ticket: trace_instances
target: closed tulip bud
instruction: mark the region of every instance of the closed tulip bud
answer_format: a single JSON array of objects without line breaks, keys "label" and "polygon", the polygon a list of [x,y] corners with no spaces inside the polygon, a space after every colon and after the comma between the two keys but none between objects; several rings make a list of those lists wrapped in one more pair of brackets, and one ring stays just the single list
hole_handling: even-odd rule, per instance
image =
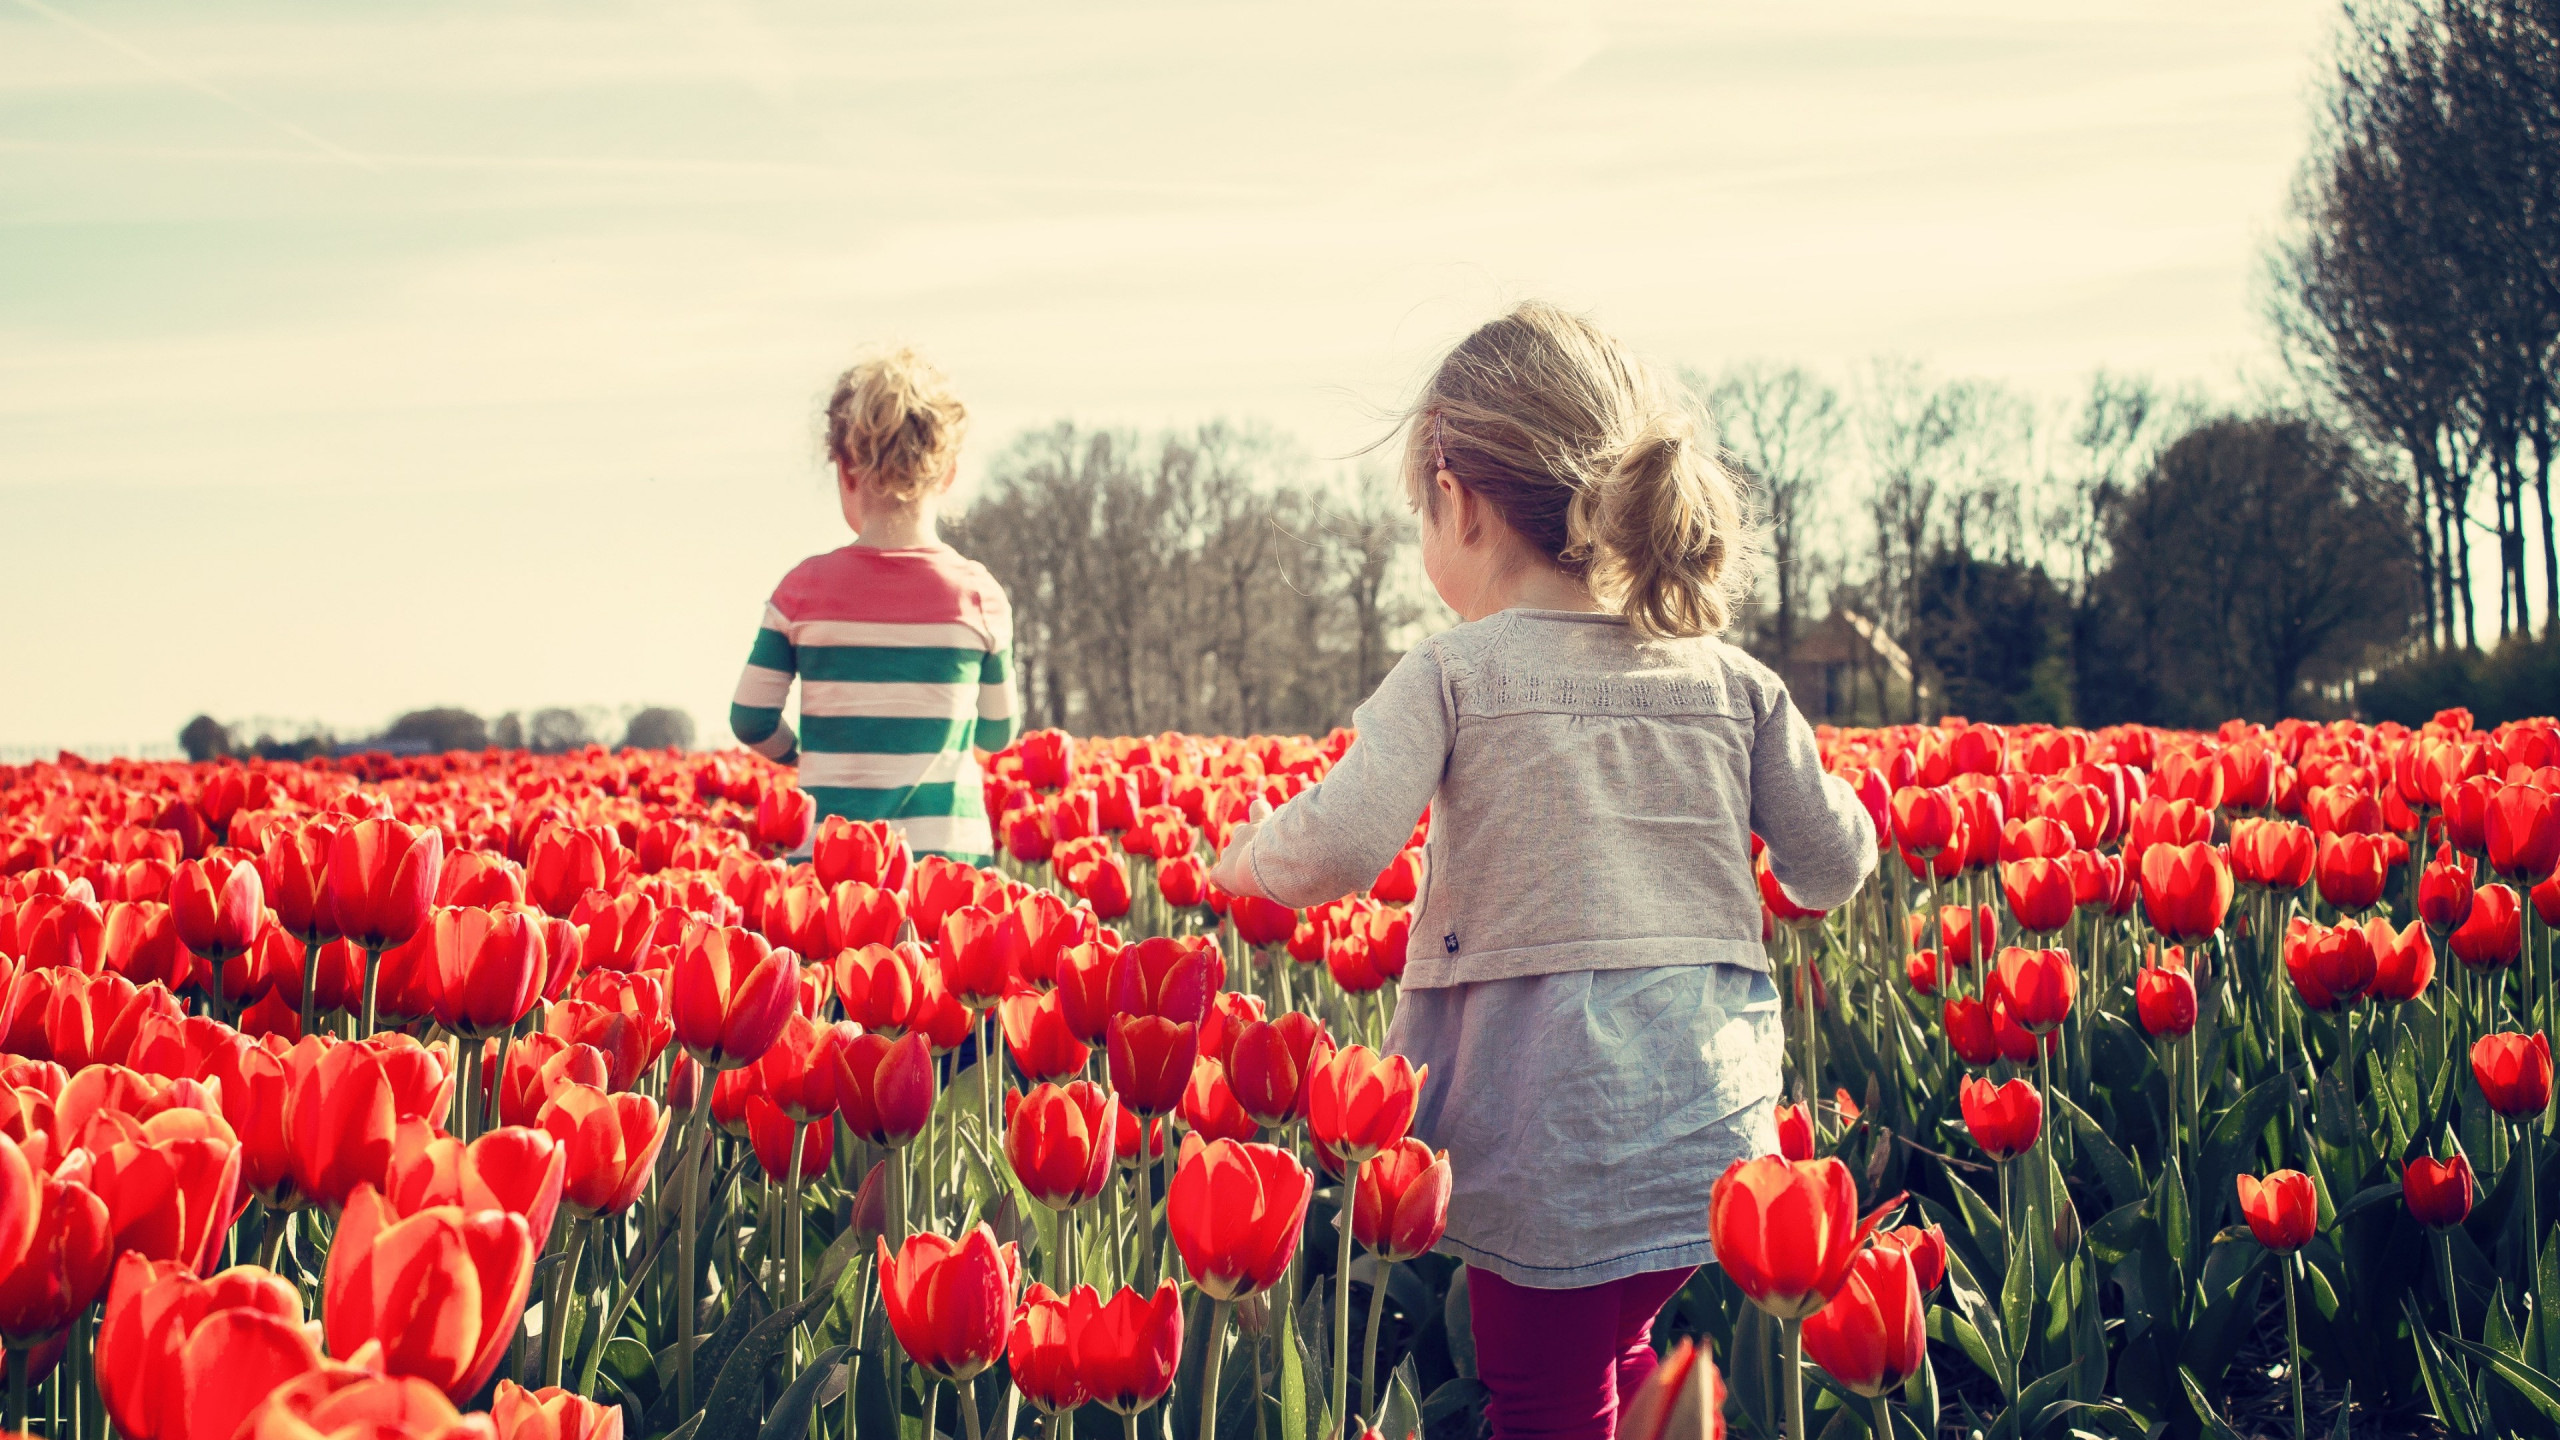
[{"label": "closed tulip bud", "polygon": [[1091,1286],[1079,1286],[1069,1297],[1068,1325],[1078,1380],[1094,1401],[1122,1415],[1133,1415],[1162,1399],[1171,1389],[1179,1363],[1183,1323],[1177,1287],[1166,1280],[1149,1296],[1124,1286],[1105,1303]]},{"label": "closed tulip bud", "polygon": [[1124,1105],[1137,1114],[1152,1118],[1175,1113],[1197,1057],[1198,1024],[1179,1023],[1154,1015],[1120,1015],[1112,1017],[1108,1034],[1109,1071],[1112,1087]]},{"label": "closed tulip bud", "polygon": [[433,956],[437,976],[434,1016],[448,1030],[474,1039],[510,1031],[541,998],[549,964],[543,934],[535,915],[521,909],[489,910],[458,908],[438,912],[433,921]]},{"label": "closed tulip bud", "polygon": [[2136,1014],[2146,1033],[2156,1037],[2179,1038],[2191,1032],[2198,1018],[2198,1002],[2193,977],[2182,968],[2146,967],[2136,975]]},{"label": "closed tulip bud", "polygon": [[2152,926],[2168,937],[2183,940],[2201,939],[2222,928],[2233,894],[2232,874],[2221,850],[2201,840],[2187,844],[2156,843],[2142,851],[2140,878],[2142,898]]},{"label": "closed tulip bud", "polygon": [[1354,1238],[1382,1261],[1390,1263],[1416,1258],[1433,1250],[1444,1236],[1453,1177],[1446,1152],[1435,1152],[1418,1139],[1408,1137],[1362,1166],[1353,1212]]},{"label": "closed tulip bud", "polygon": [[2378,836],[2354,833],[2341,833],[2328,836],[2320,846],[2316,868],[2319,892],[2324,900],[2340,911],[2362,911],[2375,905],[2380,899],[2387,876],[2386,850]]},{"label": "closed tulip bud", "polygon": [[2377,966],[2371,994],[2374,999],[2395,1003],[2407,1003],[2423,994],[2432,980],[2435,962],[2433,947],[2424,925],[2416,922],[2395,931],[2386,917],[2378,915],[2366,922],[2364,929]]},{"label": "closed tulip bud", "polygon": [[2315,1186],[2307,1174],[2289,1169],[2276,1171],[2261,1179],[2244,1173],[2236,1177],[2237,1196],[2250,1230],[2263,1247],[2287,1255],[2307,1244],[2316,1231],[2318,1206]]},{"label": "closed tulip bud", "polygon": [[2421,873],[2418,898],[2419,917],[2432,929],[2448,931],[2460,926],[2469,915],[2474,893],[2474,865],[2469,857],[2453,850],[2450,846],[2440,846],[2435,859]]},{"label": "closed tulip bud", "polygon": [[1816,1137],[1811,1107],[1804,1105],[1791,1105],[1782,1102],[1774,1108],[1779,1153],[1789,1161],[1801,1161],[1815,1159]]},{"label": "closed tulip bud", "polygon": [[385,1371],[425,1380],[453,1398],[476,1395],[502,1360],[529,1291],[535,1251],[524,1218],[497,1209],[466,1211],[454,1206],[436,1206],[401,1219],[369,1184],[352,1193],[330,1252],[324,1288],[323,1318],[331,1352],[350,1356],[369,1342],[380,1344]]},{"label": "closed tulip bud", "polygon": [[339,827],[330,821],[316,820],[297,825],[280,826],[268,836],[258,863],[265,900],[289,933],[309,944],[338,939],[334,915],[323,901],[326,868]]},{"label": "closed tulip bud", "polygon": [[1226,1140],[1204,1143],[1194,1137],[1186,1140],[1167,1201],[1167,1227],[1198,1288],[1215,1299],[1232,1300],[1270,1288],[1280,1280],[1297,1246],[1315,1180],[1290,1152],[1273,1146]]},{"label": "closed tulip bud", "polygon": [[553,1093],[539,1117],[540,1127],[557,1141],[564,1155],[563,1201],[578,1215],[590,1218],[623,1214],[637,1201],[646,1188],[669,1129],[671,1116],[646,1095],[609,1093],[592,1085],[569,1083]]},{"label": "closed tulip bud", "polygon": [[745,1103],[745,1118],[750,1146],[768,1180],[778,1183],[790,1183],[795,1142],[799,1148],[798,1178],[804,1180],[825,1172],[832,1162],[835,1123],[832,1114],[803,1125],[761,1094],[750,1094]]},{"label": "closed tulip bud", "polygon": [[2287,974],[2306,1008],[2323,1012],[2355,1003],[2372,986],[2377,966],[2366,931],[2351,922],[2328,928],[2297,916],[2288,928],[2283,944],[2283,961]]},{"label": "closed tulip bud", "polygon": [[877,1240],[888,1229],[887,1180],[887,1160],[876,1161],[858,1188],[852,1200],[849,1228],[863,1241]]},{"label": "closed tulip bud", "polygon": [[1054,1210],[1069,1210],[1100,1197],[1112,1174],[1119,1114],[1117,1101],[1109,1092],[1087,1082],[1077,1081],[1062,1085],[1042,1083],[1020,1097],[1008,1096],[1004,1145],[1008,1162],[1030,1198]]},{"label": "closed tulip bud", "polygon": [[1990,1007],[1978,999],[1957,997],[1946,1000],[1942,1007],[1942,1022],[1951,1049],[1965,1065],[1977,1068],[1994,1064],[2000,1055]]},{"label": "closed tulip bud", "polygon": [[1230,1054],[1229,1081],[1243,1110],[1262,1126],[1276,1128],[1305,1118],[1309,1096],[1308,1077],[1331,1061],[1335,1048],[1321,1021],[1304,1011],[1290,1011],[1273,1020],[1251,1022],[1238,1031]]},{"label": "closed tulip bud", "polygon": [[[1078,1371],[1073,1340],[1075,1329],[1070,1318],[1072,1301],[1035,1282],[1029,1286],[1012,1324],[1006,1352],[1009,1375],[1017,1391],[1046,1416],[1071,1411],[1094,1398]],[[1093,1296],[1092,1287],[1080,1285],[1071,1294],[1076,1297]]]},{"label": "closed tulip bud", "polygon": [[407,941],[426,922],[441,870],[444,848],[442,833],[434,828],[414,828],[388,820],[363,820],[336,833],[326,870],[322,904],[331,916],[331,931],[376,952]]},{"label": "closed tulip bud", "polygon": [[1937,994],[1938,980],[1938,952],[1933,949],[1920,949],[1907,954],[1904,964],[1906,979],[1915,994],[1932,995]]},{"label": "closed tulip bud", "polygon": [[1910,1254],[1898,1247],[1878,1245],[1856,1253],[1843,1283],[1822,1308],[1803,1322],[1803,1351],[1849,1390],[1870,1399],[1890,1393],[1925,1365],[1927,1341],[1920,1284]]},{"label": "closed tulip bud", "polygon": [[1850,1262],[1872,1231],[1872,1221],[1861,1227],[1855,1209],[1855,1184],[1846,1166],[1834,1158],[1797,1162],[1766,1156],[1733,1163],[1712,1187],[1709,1214],[1711,1241],[1720,1266],[1751,1301],[1778,1320],[1801,1319],[1818,1311],[1845,1281]]},{"label": "closed tulip bud", "polygon": [[178,940],[191,952],[217,962],[248,951],[266,914],[259,870],[247,860],[214,859],[186,861],[177,868],[170,886],[169,899]]},{"label": "closed tulip bud", "polygon": [[798,961],[791,951],[774,949],[758,933],[737,926],[690,926],[675,959],[670,1000],[676,1040],[703,1063],[716,1069],[735,1069],[755,1062],[777,1039],[798,1001]]},{"label": "closed tulip bud", "polygon": [[2413,1219],[2430,1228],[2443,1229],[2462,1224],[2469,1216],[2474,1201],[2474,1174],[2466,1156],[2457,1151],[2447,1163],[2422,1155],[2409,1161],[2403,1173],[2404,1203]]},{"label": "closed tulip bud", "polygon": [[1229,910],[1229,917],[1248,946],[1260,949],[1286,943],[1297,930],[1299,917],[1295,910],[1262,897],[1241,895],[1234,898]]},{"label": "closed tulip bud", "polygon": [[766,856],[778,856],[796,849],[809,839],[816,816],[816,801],[807,791],[788,785],[774,787],[759,803],[753,817],[750,832],[752,843]]},{"label": "closed tulip bud", "polygon": [[894,1253],[884,1237],[877,1242],[881,1290],[892,1329],[909,1359],[928,1373],[952,1383],[966,1382],[994,1364],[1003,1354],[1020,1287],[1019,1257],[1015,1245],[998,1245],[990,1228],[980,1223],[957,1242],[932,1234],[914,1234]]},{"label": "closed tulip bud", "polygon": [[1401,1055],[1381,1056],[1361,1044],[1343,1048],[1308,1078],[1307,1116],[1312,1136],[1348,1162],[1357,1163],[1382,1152],[1404,1137],[1412,1121],[1421,1088],[1428,1076],[1428,1065],[1417,1070]]},{"label": "closed tulip bud", "polygon": [[871,1143],[902,1147],[912,1142],[928,1125],[935,1100],[936,1082],[928,1039],[913,1033],[893,1042],[879,1035],[863,1034],[832,1048],[829,1059],[834,1066],[837,1106],[851,1134]]},{"label": "closed tulip bud", "polygon": [[1623,1407],[1616,1433],[1620,1440],[1724,1440],[1724,1387],[1707,1346],[1682,1336]]},{"label": "closed tulip bud", "polygon": [[1902,850],[1925,859],[1936,855],[1947,848],[1954,837],[1958,820],[1957,797],[1948,789],[1907,786],[1893,793],[1890,803],[1894,834]]},{"label": "closed tulip bud", "polygon": [[2503,785],[2487,802],[2485,831],[2486,853],[2490,866],[2516,883],[2529,885],[2539,878],[2549,877],[2560,862],[2560,798],[2533,784],[2511,783]]},{"label": "closed tulip bud", "polygon": [[2236,883],[2259,888],[2295,890],[2308,882],[2312,873],[2317,845],[2309,827],[2287,821],[2267,819],[2239,819],[2232,824],[2229,858]]},{"label": "closed tulip bud", "polygon": [[1045,1082],[1083,1074],[1090,1055],[1089,1048],[1077,1040],[1066,1022],[1060,992],[1053,990],[1044,994],[1024,993],[1005,998],[997,1008],[1007,1046],[1015,1065],[1033,1082]]},{"label": "closed tulip bud", "polygon": [[1925,1226],[1908,1225],[1877,1232],[1876,1241],[1877,1246],[1898,1248],[1909,1254],[1924,1298],[1944,1280],[1948,1262],[1947,1242],[1942,1227],[1934,1223]]},{"label": "closed tulip bud", "polygon": [[2029,858],[2002,866],[2003,892],[2021,928],[2032,932],[2049,933],[2061,930],[2074,916],[2076,905],[2070,870],[2065,863],[2057,859]]},{"label": "closed tulip bud", "polygon": [[2553,1080],[2553,1057],[2547,1037],[2542,1031],[2527,1036],[2506,1031],[2482,1036],[2471,1048],[2472,1072],[2487,1104],[2498,1114],[2513,1119],[2539,1115],[2549,1106]]},{"label": "closed tulip bud", "polygon": [[511,1126],[494,1129],[467,1144],[452,1136],[430,1136],[419,1127],[404,1127],[383,1194],[394,1210],[405,1215],[436,1206],[453,1206],[468,1211],[495,1209],[523,1218],[536,1251],[546,1243],[565,1182],[566,1153],[551,1134],[530,1127]]},{"label": "closed tulip bud", "polygon": [[511,1380],[502,1379],[497,1384],[489,1416],[500,1440],[623,1440],[624,1414],[622,1405],[598,1403],[557,1386],[528,1390]]},{"label": "closed tulip bud", "polygon": [[1959,1089],[1960,1105],[1968,1130],[1977,1145],[1996,1160],[2007,1161],[2031,1149],[2040,1135],[2044,1121],[2042,1100],[2033,1086],[2016,1078],[1996,1086],[1978,1077],[1966,1077]]},{"label": "closed tulip bud", "polygon": [[2448,945],[2458,959],[2475,968],[2495,968],[2513,964],[2522,953],[2522,915],[2516,892],[2503,884],[2489,884],[2477,888],[2466,921],[2448,937]]},{"label": "closed tulip bud", "polygon": [[1188,1128],[1206,1140],[1224,1139],[1251,1140],[1258,1132],[1258,1124],[1240,1108],[1222,1065],[1204,1055],[1195,1061],[1192,1074],[1182,1093],[1178,1113]]},{"label": "closed tulip bud", "polygon": [[1998,985],[2018,1023],[2038,1036],[2059,1026],[2070,1016],[2077,994],[2077,972],[2066,949],[2030,950],[2012,947],[2001,950],[1998,963]]},{"label": "closed tulip bud", "polygon": [[1161,864],[1157,873],[1158,889],[1167,905],[1177,910],[1198,908],[1205,900],[1208,888],[1208,869],[1196,856],[1183,855]]}]

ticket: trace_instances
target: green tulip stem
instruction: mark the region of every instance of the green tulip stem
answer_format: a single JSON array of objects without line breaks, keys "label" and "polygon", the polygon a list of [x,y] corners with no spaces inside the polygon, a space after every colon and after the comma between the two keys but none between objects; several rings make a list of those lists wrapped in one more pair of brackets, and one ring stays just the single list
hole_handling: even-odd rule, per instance
[{"label": "green tulip stem", "polygon": [[974,1380],[960,1380],[954,1382],[963,1419],[965,1440],[983,1440],[982,1424],[974,1394]]},{"label": "green tulip stem", "polygon": [[321,945],[317,940],[305,938],[300,1014],[301,1034],[308,1035],[314,1033],[316,1014],[316,971]]},{"label": "green tulip stem", "polygon": [[2436,1236],[2436,1257],[2438,1277],[2445,1309],[2447,1331],[2453,1338],[2460,1339],[2462,1335],[2450,1239],[2451,1229],[2438,1229]]},{"label": "green tulip stem", "polygon": [[1221,1299],[1216,1302],[1203,1356],[1203,1389],[1200,1398],[1200,1440],[1215,1440],[1219,1389],[1225,1341],[1235,1304],[1231,1299]]},{"label": "green tulip stem", "polygon": [[7,1357],[8,1375],[8,1400],[5,1424],[12,1433],[25,1433],[29,1398],[29,1348],[24,1346],[10,1347]]},{"label": "green tulip stem", "polygon": [[1786,1410],[1785,1440],[1810,1440],[1805,1418],[1801,1318],[1790,1317],[1782,1321],[1783,1366]]},{"label": "green tulip stem", "polygon": [[1068,1293],[1068,1256],[1073,1244],[1073,1207],[1055,1211],[1054,1241],[1047,1257],[1048,1282],[1052,1291],[1063,1297]]},{"label": "green tulip stem", "polygon": [[2522,1138],[2523,1198],[2526,1227],[2526,1244],[2523,1259],[2524,1273],[2528,1280],[2534,1275],[2542,1246],[2542,1235],[2538,1214],[2538,1134],[2541,1116],[2536,1114],[2524,1118],[2518,1123]]},{"label": "green tulip stem", "polygon": [[1348,1314],[1350,1274],[1353,1246],[1352,1214],[1363,1160],[1350,1160],[1337,1213],[1339,1240],[1333,1313],[1335,1336],[1333,1359],[1331,1408],[1338,1434],[1349,1436],[1347,1401],[1348,1396],[1350,1319]]},{"label": "green tulip stem", "polygon": [[369,1038],[376,1032],[378,976],[382,950],[368,946],[365,950],[366,959],[361,998],[361,1025],[360,1038]]},{"label": "green tulip stem", "polygon": [[573,1219],[569,1222],[567,1250],[560,1267],[552,1279],[551,1291],[545,1302],[545,1367],[546,1385],[554,1387],[561,1386],[569,1341],[566,1319],[570,1294],[575,1293],[575,1280],[582,1258],[588,1227],[584,1221]]},{"label": "green tulip stem", "polygon": [[1386,1282],[1392,1273],[1392,1264],[1379,1258],[1377,1275],[1373,1279],[1366,1329],[1362,1392],[1362,1412],[1374,1426],[1379,1413],[1376,1407],[1376,1373],[1380,1334],[1388,1286]]},{"label": "green tulip stem", "polygon": [[1870,1398],[1873,1409],[1872,1431],[1878,1440],[1892,1440],[1894,1429],[1889,1401],[1884,1394],[1880,1393]]},{"label": "green tulip stem", "polygon": [[2308,1434],[2301,1376],[2302,1354],[2299,1337],[2294,1274],[2296,1255],[2289,1252],[2281,1258],[2287,1333],[2288,1372],[2296,1440],[2303,1440]]},{"label": "green tulip stem", "polygon": [[675,1372],[679,1418],[692,1415],[692,1362],[695,1338],[697,1295],[696,1241],[702,1202],[702,1170],[707,1154],[708,1115],[716,1076],[705,1063],[693,1111],[686,1123],[686,1143],[673,1174],[679,1188],[677,1357]]},{"label": "green tulip stem", "polygon": [[[804,1123],[795,1123],[788,1171],[783,1186],[783,1244],[786,1290],[790,1303],[798,1305],[804,1294],[803,1256],[803,1230],[804,1216],[802,1172],[809,1127]],[[799,1331],[795,1325],[793,1349],[797,1351]]]}]

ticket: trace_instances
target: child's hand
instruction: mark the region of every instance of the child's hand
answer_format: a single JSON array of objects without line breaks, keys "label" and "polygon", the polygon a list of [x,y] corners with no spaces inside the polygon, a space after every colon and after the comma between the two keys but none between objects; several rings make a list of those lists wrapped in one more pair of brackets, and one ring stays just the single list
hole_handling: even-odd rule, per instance
[{"label": "child's hand", "polygon": [[1251,819],[1234,827],[1212,870],[1211,882],[1231,894],[1266,898],[1254,877],[1248,858],[1253,838],[1271,812],[1267,802],[1256,800],[1249,812]]}]

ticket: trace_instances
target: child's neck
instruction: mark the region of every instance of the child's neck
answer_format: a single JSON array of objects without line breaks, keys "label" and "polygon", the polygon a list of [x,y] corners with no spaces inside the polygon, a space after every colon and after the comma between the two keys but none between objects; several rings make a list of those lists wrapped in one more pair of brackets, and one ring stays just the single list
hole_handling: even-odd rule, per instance
[{"label": "child's neck", "polygon": [[900,549],[932,547],[940,544],[935,508],[929,505],[920,505],[911,509],[866,517],[866,522],[855,537],[854,544],[867,548]]}]

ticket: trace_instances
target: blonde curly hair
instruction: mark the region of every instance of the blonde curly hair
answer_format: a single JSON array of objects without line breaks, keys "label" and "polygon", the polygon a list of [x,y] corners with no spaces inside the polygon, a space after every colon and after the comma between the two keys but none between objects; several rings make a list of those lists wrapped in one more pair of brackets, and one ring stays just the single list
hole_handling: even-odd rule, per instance
[{"label": "blonde curly hair", "polygon": [[910,505],[938,487],[950,472],[967,427],[967,408],[952,392],[945,374],[912,347],[899,346],[868,353],[840,375],[825,409],[828,457],[867,489],[896,505]]}]

